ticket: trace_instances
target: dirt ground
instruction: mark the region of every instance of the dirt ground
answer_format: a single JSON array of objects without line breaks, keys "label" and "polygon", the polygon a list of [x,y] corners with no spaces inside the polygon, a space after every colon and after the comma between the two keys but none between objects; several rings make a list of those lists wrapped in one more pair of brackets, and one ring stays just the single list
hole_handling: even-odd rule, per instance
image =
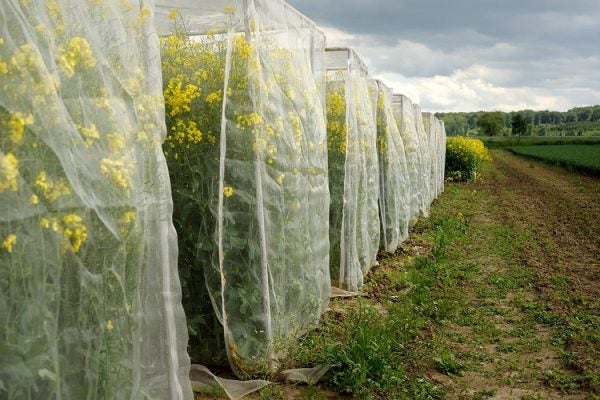
[{"label": "dirt ground", "polygon": [[[453,350],[465,368],[459,374],[444,374],[433,368],[423,371],[424,375],[444,389],[447,399],[593,399],[600,399],[600,325],[600,178],[582,174],[516,156],[504,150],[492,151],[494,162],[481,182],[466,184],[447,184],[446,192],[434,206],[443,209],[443,213],[463,213],[473,228],[470,237],[454,245],[452,250],[457,263],[478,265],[479,271],[472,281],[465,283],[464,312],[476,316],[473,323],[454,323],[436,333],[437,339]],[[301,387],[281,385],[269,392],[251,395],[250,399],[349,399],[322,387],[311,388],[310,394]],[[417,249],[418,256],[431,249],[416,234],[402,248]],[[379,289],[377,284],[372,285],[370,297],[377,300],[378,291],[385,292],[385,281]]]},{"label": "dirt ground", "polygon": [[[487,191],[490,195],[490,201],[475,208],[476,212],[471,219],[482,226],[508,226],[523,234],[513,267],[508,256],[488,254],[483,273],[501,277],[509,275],[508,271],[515,268],[533,272],[533,286],[522,288],[514,287],[495,300],[495,306],[502,311],[493,316],[493,327],[502,332],[517,332],[526,320],[535,331],[534,335],[522,337],[517,334],[501,334],[486,340],[466,327],[455,327],[455,332],[465,337],[479,340],[453,344],[465,353],[480,352],[482,360],[459,377],[442,377],[431,374],[446,388],[449,399],[593,399],[597,398],[598,383],[583,378],[598,373],[600,354],[597,323],[600,313],[600,179],[512,155],[507,151],[495,151],[493,173],[481,182],[470,187],[474,190]],[[490,300],[474,294],[471,299],[471,307],[480,307]],[[573,327],[581,314],[588,324],[578,329]],[[480,262],[482,245],[475,242],[472,247]],[[561,343],[560,336],[562,328],[568,337]],[[527,308],[545,313],[530,314],[526,313]],[[479,289],[484,286],[485,276],[482,276]]]},{"label": "dirt ground", "polygon": [[[532,250],[524,260],[535,267],[541,279],[565,265],[574,285],[573,289],[587,293],[591,298],[598,298],[600,294],[600,179],[559,168],[550,166],[512,155],[505,151],[500,151],[493,154],[497,171],[504,176],[494,188],[502,205],[506,204],[506,217],[535,231],[537,242],[555,244],[549,251],[536,252]],[[510,191],[516,198],[504,199],[503,191]]]}]

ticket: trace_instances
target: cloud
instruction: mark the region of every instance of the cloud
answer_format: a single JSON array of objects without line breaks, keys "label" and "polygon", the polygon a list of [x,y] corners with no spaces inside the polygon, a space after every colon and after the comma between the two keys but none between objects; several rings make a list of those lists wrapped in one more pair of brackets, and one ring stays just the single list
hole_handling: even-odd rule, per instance
[{"label": "cloud", "polygon": [[510,110],[526,108],[564,110],[575,106],[600,103],[600,40],[600,0],[505,0],[501,2],[474,0],[342,0],[335,2],[316,0],[291,0],[291,4],[318,22],[326,34],[330,45],[353,46],[368,65],[372,75],[382,78],[396,90],[405,93],[431,111],[495,109]]}]

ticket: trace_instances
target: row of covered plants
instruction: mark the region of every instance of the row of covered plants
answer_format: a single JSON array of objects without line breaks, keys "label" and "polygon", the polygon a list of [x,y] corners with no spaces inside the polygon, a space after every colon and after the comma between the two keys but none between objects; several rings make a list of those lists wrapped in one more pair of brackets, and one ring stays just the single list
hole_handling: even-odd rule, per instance
[{"label": "row of covered plants", "polygon": [[370,79],[362,61],[350,49],[325,49],[325,38],[315,25],[281,0],[245,0],[158,1],[156,7],[146,0],[98,0],[74,4],[66,0],[11,1],[0,4],[0,237],[0,338],[0,396],[10,399],[59,398],[192,398],[188,375],[190,360],[215,365],[228,360],[238,377],[248,377],[273,372],[295,338],[317,323],[327,306],[332,286],[357,292],[380,250],[394,253],[419,215],[427,215],[429,204],[443,189],[444,125],[402,96],[398,102],[382,82]]}]

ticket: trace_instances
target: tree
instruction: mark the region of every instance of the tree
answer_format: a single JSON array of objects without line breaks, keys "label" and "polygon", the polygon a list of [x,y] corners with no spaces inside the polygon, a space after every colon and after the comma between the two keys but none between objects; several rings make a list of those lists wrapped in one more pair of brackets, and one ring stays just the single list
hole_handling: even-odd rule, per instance
[{"label": "tree", "polygon": [[577,115],[575,111],[571,110],[570,110],[565,114],[565,119],[563,120],[567,123],[572,123],[577,122]]},{"label": "tree", "polygon": [[481,130],[484,136],[494,136],[501,133],[504,126],[504,120],[503,113],[499,112],[484,112],[479,115],[477,121],[477,125]]},{"label": "tree", "polygon": [[525,134],[527,131],[527,122],[525,118],[521,113],[517,113],[513,118],[512,121],[512,134],[520,136]]}]

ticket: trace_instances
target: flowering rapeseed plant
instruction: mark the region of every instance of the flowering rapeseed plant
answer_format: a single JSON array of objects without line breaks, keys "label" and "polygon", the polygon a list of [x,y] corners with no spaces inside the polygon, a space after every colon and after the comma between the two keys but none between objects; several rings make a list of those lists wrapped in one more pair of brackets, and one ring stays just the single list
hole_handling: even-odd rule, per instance
[{"label": "flowering rapeseed plant", "polygon": [[[187,313],[192,358],[206,363],[224,362],[224,350],[237,373],[244,376],[270,371],[277,345],[282,346],[302,328],[318,318],[321,301],[319,284],[306,284],[317,280],[317,276],[306,271],[305,267],[326,269],[327,254],[321,246],[314,254],[316,261],[307,262],[306,247],[324,238],[309,233],[308,215],[326,215],[327,207],[326,165],[327,153],[324,117],[309,65],[296,53],[253,30],[255,23],[250,22],[252,33],[220,33],[208,31],[203,35],[189,37],[184,23],[185,17],[173,12],[170,16],[173,26],[172,34],[161,39],[161,46],[167,137],[163,147],[169,166],[175,206],[174,219],[179,239],[179,267],[183,288],[183,303]],[[237,10],[228,8],[223,13],[233,19]],[[308,185],[313,185],[311,197],[307,199]]]},{"label": "flowering rapeseed plant", "polygon": [[482,140],[457,136],[447,138],[446,153],[446,179],[449,181],[473,181],[477,179],[480,167],[483,162],[492,160]]},{"label": "flowering rapeseed plant", "polygon": [[368,101],[368,88],[367,79],[359,75],[359,71],[351,69],[329,71],[327,75],[327,124],[328,146],[329,186],[331,196],[330,215],[330,268],[332,280],[340,287],[354,291],[360,290],[364,276],[375,260],[379,245],[378,188],[379,180],[376,142],[377,138],[375,115]]},{"label": "flowering rapeseed plant", "polygon": [[73,2],[62,0],[0,2],[0,13],[3,24],[0,36],[0,302],[3,323],[0,330],[0,394],[3,399],[62,398],[129,398],[134,393],[143,393],[144,398],[166,398],[157,380],[150,384],[147,380],[167,376],[166,367],[146,356],[152,352],[168,355],[162,339],[154,334],[165,327],[157,316],[168,309],[160,306],[161,290],[149,289],[168,268],[168,247],[161,260],[160,229],[168,220],[168,187],[159,180],[167,173],[160,145],[162,124],[161,93],[153,93],[145,72],[148,65],[149,10],[134,9],[128,1],[108,0]]}]

